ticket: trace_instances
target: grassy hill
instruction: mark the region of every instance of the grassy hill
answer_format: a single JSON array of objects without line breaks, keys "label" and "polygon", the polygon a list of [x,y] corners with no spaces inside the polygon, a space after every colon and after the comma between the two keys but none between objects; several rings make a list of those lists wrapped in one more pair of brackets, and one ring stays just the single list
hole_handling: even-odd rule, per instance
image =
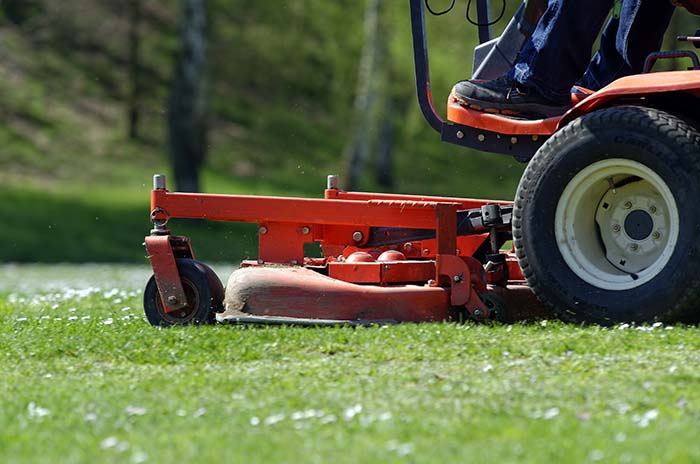
[{"label": "grassy hill", "polygon": [[[178,45],[179,1],[142,0],[143,20],[141,25],[142,89],[140,136],[136,141],[127,137],[127,103],[129,88],[127,69],[128,15],[121,1],[87,0],[79,2],[6,1],[0,3],[0,215],[1,261],[131,261],[143,258],[142,237],[148,230],[148,193],[153,172],[169,172],[165,120],[168,86]],[[212,192],[319,196],[328,173],[344,173],[343,150],[347,144],[363,33],[363,2],[308,0],[288,3],[215,0],[208,2],[208,126],[208,157],[203,178],[203,190]],[[425,125],[415,103],[408,2],[390,2],[382,20],[391,79],[387,89],[402,106],[393,117],[396,128],[394,154],[395,192],[511,198],[523,166],[505,156],[484,154],[440,143],[438,135]],[[434,97],[439,110],[454,82],[469,75],[475,31],[457,10],[447,16],[428,19]],[[196,252],[206,259],[235,260],[256,253],[250,227],[222,224],[183,224],[175,232],[192,233]],[[360,187],[364,190],[381,190],[375,181],[374,160],[370,159]],[[12,3],[20,10],[7,14]]]}]

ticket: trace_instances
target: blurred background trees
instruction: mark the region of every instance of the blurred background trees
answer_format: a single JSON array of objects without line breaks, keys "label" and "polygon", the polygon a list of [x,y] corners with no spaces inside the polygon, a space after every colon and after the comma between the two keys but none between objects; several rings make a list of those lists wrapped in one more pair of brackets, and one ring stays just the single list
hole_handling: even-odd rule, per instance
[{"label": "blurred background trees", "polygon": [[[49,180],[82,180],[89,175],[122,181],[138,170],[152,171],[169,165],[180,190],[196,190],[231,180],[312,192],[327,172],[341,172],[349,187],[367,189],[389,188],[407,192],[508,196],[522,167],[506,159],[443,145],[422,121],[414,100],[408,2],[350,1],[247,2],[242,0],[82,0],[78,2],[57,2],[49,0],[0,0],[0,78],[4,83],[0,92],[0,145],[4,146],[0,163],[3,179],[31,173]],[[469,76],[476,30],[463,19],[463,4],[450,15],[428,20],[435,105],[440,109],[453,82]],[[671,30],[691,32],[698,26],[697,18],[679,11]],[[91,157],[93,161],[76,169],[75,156]],[[508,2],[511,12],[518,2]]]},{"label": "blurred background trees", "polygon": [[[341,174],[342,185],[364,190],[387,190],[404,193],[511,198],[524,166],[506,156],[486,154],[442,143],[422,119],[415,97],[408,1],[311,0],[254,2],[239,0],[85,0],[61,2],[52,0],[0,0],[0,193],[1,241],[0,259],[76,259],[119,260],[133,240],[148,229],[148,193],[153,172],[169,174],[169,188],[215,192],[319,196],[327,174]],[[466,1],[460,1],[452,14],[427,18],[433,98],[440,112],[453,83],[469,76],[477,30],[463,19]],[[664,48],[676,47],[672,34],[693,32],[699,25],[698,18],[678,10]],[[450,0],[431,0],[435,10],[449,6]],[[130,256],[138,258],[143,253],[136,247]],[[508,16],[518,3],[508,2]],[[498,34],[505,20],[493,28]]]},{"label": "blurred background trees", "polygon": [[181,4],[180,49],[177,55],[168,102],[168,119],[169,147],[172,160],[176,189],[185,192],[200,192],[199,172],[205,160],[206,152],[206,59],[207,41],[205,31],[206,23],[205,0],[182,0]]}]

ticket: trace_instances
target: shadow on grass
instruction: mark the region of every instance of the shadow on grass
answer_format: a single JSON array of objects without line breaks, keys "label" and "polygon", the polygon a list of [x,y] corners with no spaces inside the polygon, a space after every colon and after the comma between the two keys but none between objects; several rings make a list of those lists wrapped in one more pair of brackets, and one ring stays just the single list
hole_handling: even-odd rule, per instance
[{"label": "shadow on grass", "polygon": [[[0,217],[2,221],[0,228],[0,260],[6,262],[146,262],[146,254],[142,243],[151,226],[148,216],[148,197],[141,201],[126,201],[118,195],[93,199],[87,191],[84,198],[76,195],[0,188]],[[204,261],[233,262],[257,255],[256,226],[252,224],[179,221],[173,220],[169,226],[173,234],[190,236],[196,256]]]}]

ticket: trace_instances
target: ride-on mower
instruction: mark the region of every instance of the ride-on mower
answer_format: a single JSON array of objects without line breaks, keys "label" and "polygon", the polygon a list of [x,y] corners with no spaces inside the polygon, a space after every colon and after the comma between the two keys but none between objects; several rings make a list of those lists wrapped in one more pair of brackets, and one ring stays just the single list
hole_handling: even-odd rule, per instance
[{"label": "ride-on mower", "polygon": [[[410,0],[418,101],[425,119],[447,142],[484,151],[510,155],[527,164],[513,202],[350,192],[340,190],[337,176],[329,176],[324,199],[175,193],[167,191],[164,176],[155,175],[151,201],[152,230],[145,243],[154,273],[145,290],[144,305],[147,318],[154,325],[199,324],[213,321],[326,325],[463,320],[508,319],[541,307],[566,321],[605,324],[693,319],[700,313],[700,210],[694,209],[700,202],[700,65],[693,51],[655,53],[647,59],[646,73],[623,78],[598,91],[572,94],[572,108],[562,116],[533,120],[475,111],[450,98],[445,121],[434,108],[430,90],[424,0]],[[188,237],[171,235],[166,224],[174,217],[258,223],[259,258],[246,261],[231,276],[225,290],[213,269],[195,259]],[[476,0],[481,45],[475,51],[475,77],[489,79],[502,74],[527,37],[523,23],[535,20],[543,1],[525,1],[500,38],[491,40],[488,0]],[[693,70],[650,73],[655,60],[683,56],[692,60]],[[324,258],[305,258],[304,244],[319,242]],[[698,46],[700,37],[683,37]],[[502,249],[512,239],[512,249]]]}]

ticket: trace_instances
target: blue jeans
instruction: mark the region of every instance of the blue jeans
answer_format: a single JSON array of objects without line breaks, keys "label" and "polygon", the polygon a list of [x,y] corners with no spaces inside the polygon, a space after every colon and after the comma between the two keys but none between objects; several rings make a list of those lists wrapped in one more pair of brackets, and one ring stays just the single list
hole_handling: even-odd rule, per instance
[{"label": "blue jeans", "polygon": [[620,19],[610,18],[602,35],[599,50],[590,60],[591,49],[605,20],[613,5],[613,0],[549,0],[549,5],[531,37],[525,44],[511,75],[519,82],[529,87],[533,87],[548,99],[557,100],[567,98],[574,83],[593,90],[598,90],[620,77],[641,72],[647,55],[659,49],[675,7],[667,0],[623,0]]}]

